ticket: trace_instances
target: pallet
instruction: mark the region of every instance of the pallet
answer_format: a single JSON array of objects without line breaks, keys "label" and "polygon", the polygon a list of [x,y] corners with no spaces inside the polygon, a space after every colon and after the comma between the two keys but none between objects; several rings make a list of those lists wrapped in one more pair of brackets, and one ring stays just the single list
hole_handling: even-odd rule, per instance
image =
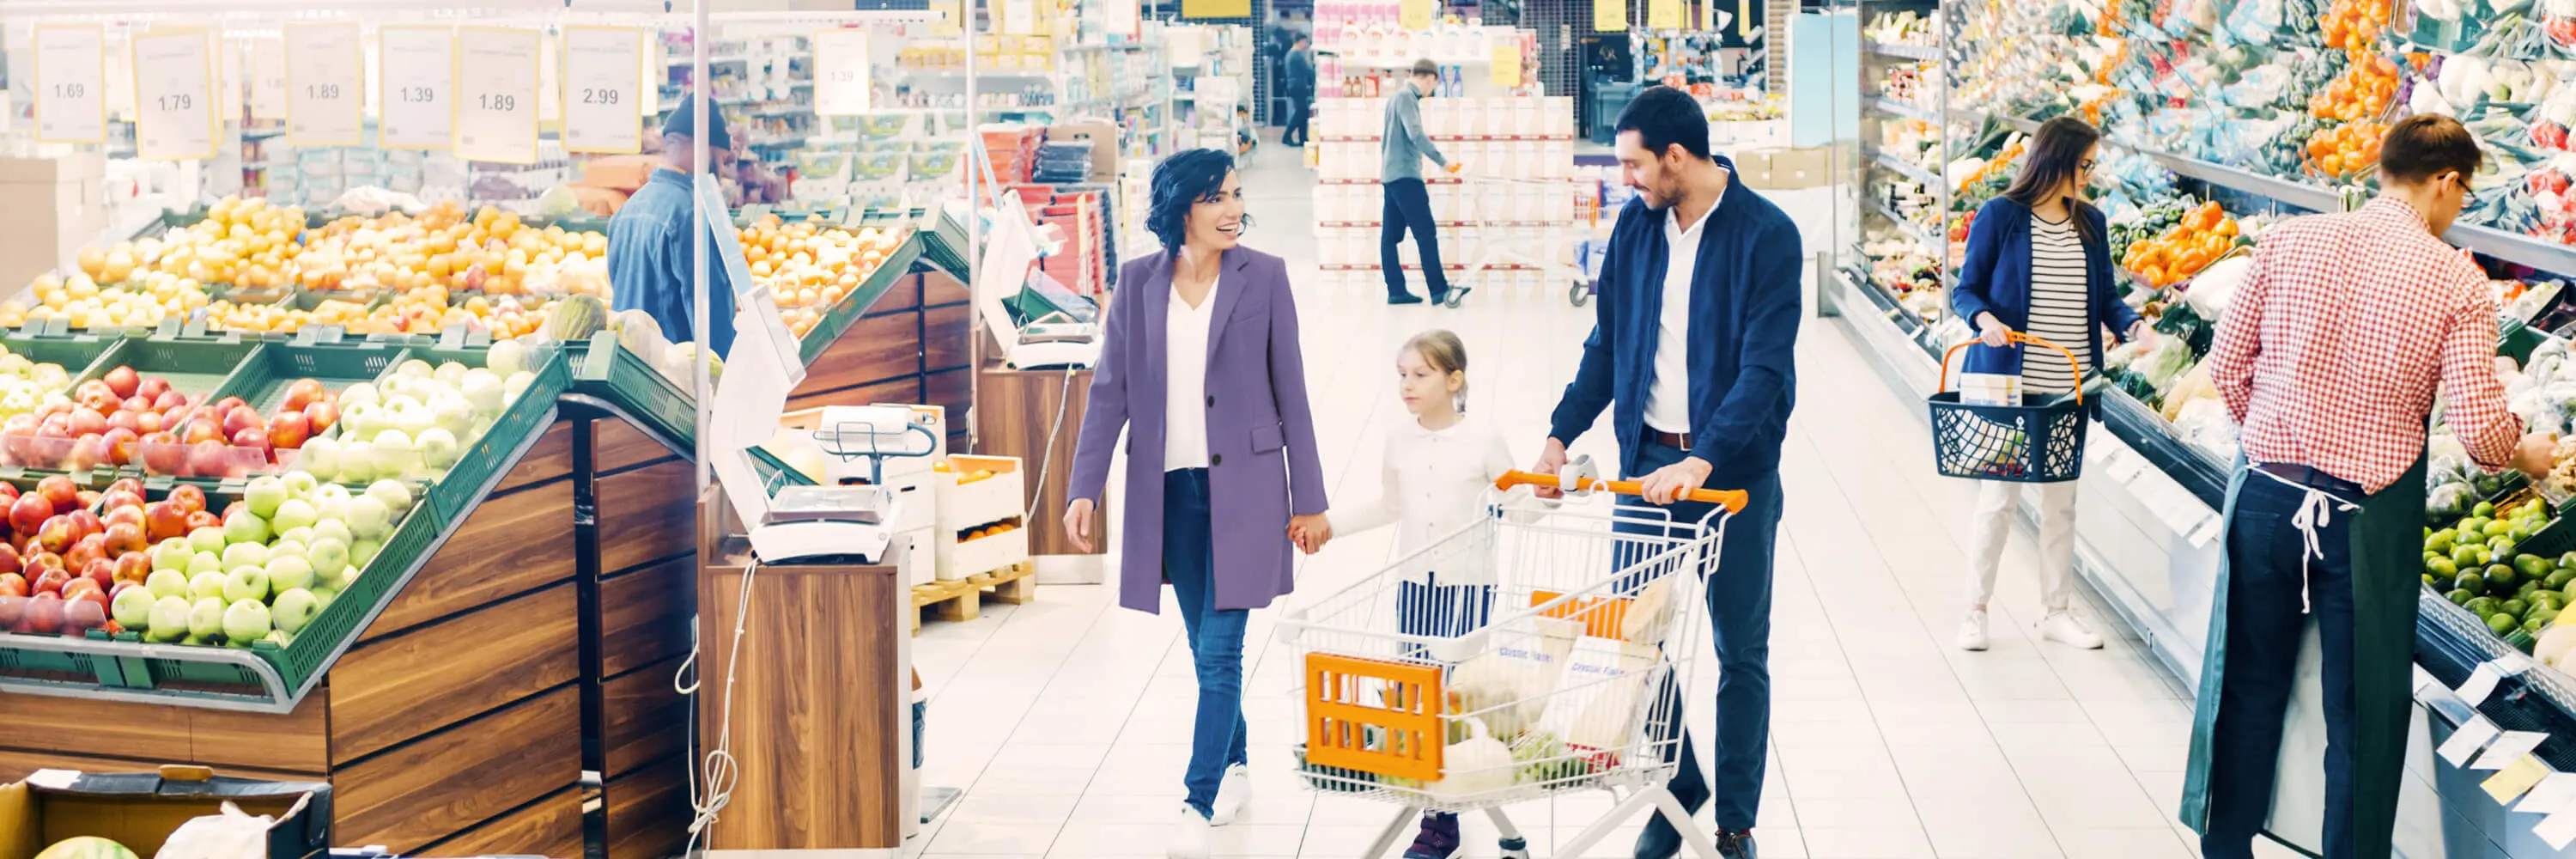
[{"label": "pallet", "polygon": [[[1033,561],[1023,561],[1011,566],[959,580],[947,580],[912,586],[912,601],[915,609],[930,608],[938,620],[955,622],[974,620],[979,616],[981,600],[987,588],[1001,603],[1017,605],[1032,601],[1035,592],[1034,565]],[[917,611],[913,618],[912,629],[917,632],[920,627],[920,619]]]}]

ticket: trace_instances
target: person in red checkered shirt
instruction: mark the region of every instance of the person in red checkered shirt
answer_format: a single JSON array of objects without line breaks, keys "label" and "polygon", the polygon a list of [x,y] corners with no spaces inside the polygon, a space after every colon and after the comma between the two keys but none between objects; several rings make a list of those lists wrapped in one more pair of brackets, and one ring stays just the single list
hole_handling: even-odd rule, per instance
[{"label": "person in red checkered shirt", "polygon": [[2214,382],[2239,425],[2246,462],[2229,489],[2223,564],[2204,655],[2181,818],[2200,832],[2205,859],[2251,859],[2251,841],[2266,827],[2305,617],[2313,613],[2320,628],[2323,706],[2327,733],[2322,854],[2329,859],[2388,856],[2407,737],[2424,503],[2426,428],[2439,393],[2452,431],[2481,466],[2546,474],[2555,438],[2528,434],[2508,407],[2494,364],[2498,323],[2486,276],[2474,262],[2439,239],[2457,216],[2482,157],[2475,137],[2450,117],[2419,114],[2389,130],[2380,150],[2381,194],[2358,211],[2289,219],[2261,236],[2251,272],[2229,302],[2207,362]]}]

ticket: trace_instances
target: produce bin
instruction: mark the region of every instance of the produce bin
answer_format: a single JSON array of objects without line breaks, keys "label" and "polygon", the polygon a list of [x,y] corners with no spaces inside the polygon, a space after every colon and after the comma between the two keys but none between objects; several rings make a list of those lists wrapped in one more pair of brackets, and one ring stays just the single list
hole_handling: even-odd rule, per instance
[{"label": "produce bin", "polygon": [[288,387],[298,379],[311,378],[323,383],[324,387],[335,394],[361,382],[376,382],[406,356],[402,348],[382,343],[355,341],[328,345],[268,343],[245,359],[217,391],[215,396],[238,396],[264,416],[275,413],[286,397]]},{"label": "produce bin", "polygon": [[2547,334],[2518,320],[2504,322],[2500,327],[2497,355],[2512,358],[2519,364],[2527,364],[2531,353],[2548,338]]},{"label": "produce bin", "polygon": [[[444,473],[435,476],[427,492],[430,504],[452,521],[461,521],[468,509],[489,491],[514,458],[513,453],[554,421],[557,399],[569,385],[571,373],[565,350],[551,345],[529,351],[525,365],[535,378],[519,397],[505,405],[501,413],[481,436],[462,447],[459,460]],[[488,348],[414,347],[406,357],[422,359],[435,366],[451,361],[475,368],[488,368]]]},{"label": "produce bin", "polygon": [[112,337],[101,337],[94,334],[73,334],[61,336],[41,336],[25,334],[22,329],[0,336],[0,347],[5,347],[10,354],[20,355],[37,364],[55,364],[61,366],[72,379],[94,378],[93,371],[102,372],[106,369],[93,366],[120,341]]},{"label": "produce bin", "polygon": [[119,366],[129,366],[144,376],[160,376],[184,394],[212,399],[221,397],[216,392],[263,344],[228,334],[206,338],[149,337],[123,339],[93,363],[90,371],[75,377],[75,383],[99,377]]},{"label": "produce bin", "polygon": [[572,355],[570,388],[608,402],[624,410],[669,441],[685,449],[694,447],[696,416],[696,406],[692,395],[618,342],[615,332],[603,331]]},{"label": "produce bin", "polygon": [[911,271],[924,252],[920,234],[915,233],[904,240],[865,281],[829,309],[800,341],[800,359],[809,366],[824,354],[868,308]]}]

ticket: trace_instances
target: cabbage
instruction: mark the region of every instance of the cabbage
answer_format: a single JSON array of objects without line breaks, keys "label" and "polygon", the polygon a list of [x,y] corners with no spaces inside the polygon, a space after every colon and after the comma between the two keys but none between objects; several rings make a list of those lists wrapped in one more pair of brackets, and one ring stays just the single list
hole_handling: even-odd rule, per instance
[{"label": "cabbage", "polygon": [[537,213],[540,217],[552,219],[564,218],[583,213],[578,194],[566,185],[558,184],[543,192],[536,201]]}]

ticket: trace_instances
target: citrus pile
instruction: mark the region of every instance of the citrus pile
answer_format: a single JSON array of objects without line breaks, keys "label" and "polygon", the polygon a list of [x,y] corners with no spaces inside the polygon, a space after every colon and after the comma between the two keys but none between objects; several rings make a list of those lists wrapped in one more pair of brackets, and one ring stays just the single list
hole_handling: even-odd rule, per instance
[{"label": "citrus pile", "polygon": [[2131,244],[2122,262],[2122,267],[2150,285],[2159,288],[2187,281],[2204,267],[2222,257],[2242,239],[2237,221],[2214,202],[2204,203],[2185,214],[2179,223],[2160,237]]}]

